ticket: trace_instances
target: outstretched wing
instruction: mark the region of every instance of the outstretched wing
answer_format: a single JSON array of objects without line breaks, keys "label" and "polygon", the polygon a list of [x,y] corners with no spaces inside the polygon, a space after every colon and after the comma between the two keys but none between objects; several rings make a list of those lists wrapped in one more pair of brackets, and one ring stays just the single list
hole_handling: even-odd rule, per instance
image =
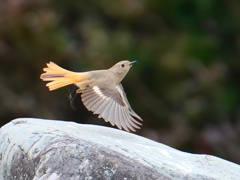
[{"label": "outstretched wing", "polygon": [[102,118],[101,117],[107,122],[109,121],[113,126],[115,125],[120,129],[124,128],[123,129],[127,131],[131,130],[134,131],[136,130],[134,128],[140,129],[139,125],[142,125],[135,118],[142,120],[138,115],[134,112],[129,104],[124,91],[121,84],[120,84],[116,86],[112,84],[105,81],[104,83],[94,83],[86,87],[81,96],[82,98],[83,103],[88,110],[93,112],[95,114],[99,114],[98,118]]}]

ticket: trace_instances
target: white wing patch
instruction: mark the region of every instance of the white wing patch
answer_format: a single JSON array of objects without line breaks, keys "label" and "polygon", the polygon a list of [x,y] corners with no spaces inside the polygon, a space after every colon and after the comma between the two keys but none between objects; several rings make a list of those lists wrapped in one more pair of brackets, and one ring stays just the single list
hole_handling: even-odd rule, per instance
[{"label": "white wing patch", "polygon": [[98,86],[94,86],[93,88],[94,92],[98,94],[101,98],[106,99],[108,99],[108,97],[103,94],[100,90]]},{"label": "white wing patch", "polygon": [[116,86],[116,87],[121,96],[123,101],[126,106],[127,104],[125,100],[123,92],[119,85]]}]

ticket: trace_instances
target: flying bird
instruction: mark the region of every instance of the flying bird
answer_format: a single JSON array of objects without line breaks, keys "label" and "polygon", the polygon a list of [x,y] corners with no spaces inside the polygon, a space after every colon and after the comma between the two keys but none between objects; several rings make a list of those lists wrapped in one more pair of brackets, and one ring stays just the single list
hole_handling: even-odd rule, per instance
[{"label": "flying bird", "polygon": [[62,68],[56,64],[52,62],[47,63],[47,67],[42,70],[46,71],[39,77],[44,81],[52,81],[46,84],[50,91],[72,84],[75,84],[78,88],[76,93],[81,93],[81,98],[83,103],[87,109],[95,114],[99,114],[98,118],[103,118],[106,122],[110,122],[114,126],[116,125],[119,129],[123,129],[127,131],[135,131],[135,129],[140,129],[141,124],[138,120],[142,121],[141,117],[136,114],[131,107],[127,99],[126,95],[122,86],[121,82],[131,67],[136,61],[131,62],[127,60],[119,62],[109,69],[103,70],[97,70],[85,72],[73,72]]}]

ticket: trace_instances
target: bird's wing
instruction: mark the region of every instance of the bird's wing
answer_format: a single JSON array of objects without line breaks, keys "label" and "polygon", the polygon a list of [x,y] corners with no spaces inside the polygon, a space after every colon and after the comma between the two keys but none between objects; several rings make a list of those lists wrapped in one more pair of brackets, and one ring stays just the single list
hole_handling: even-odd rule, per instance
[{"label": "bird's wing", "polygon": [[132,109],[129,104],[123,89],[121,85],[116,86],[109,82],[105,81],[106,82],[97,83],[97,82],[90,85],[86,87],[81,96],[82,98],[83,103],[88,110],[94,112],[94,114],[99,114],[98,118],[102,118],[101,117],[107,122],[109,121],[113,126],[115,125],[120,129],[124,128],[123,129],[127,131],[131,130],[134,131],[136,130],[134,128],[140,129],[139,125],[142,125],[135,118],[142,120]]},{"label": "bird's wing", "polygon": [[118,90],[121,95],[122,98],[124,102],[129,108],[130,114],[136,118],[142,121],[143,121],[141,117],[136,114],[131,107],[127,99],[126,94],[124,90],[122,84],[121,86],[121,82],[120,84],[116,86]]}]

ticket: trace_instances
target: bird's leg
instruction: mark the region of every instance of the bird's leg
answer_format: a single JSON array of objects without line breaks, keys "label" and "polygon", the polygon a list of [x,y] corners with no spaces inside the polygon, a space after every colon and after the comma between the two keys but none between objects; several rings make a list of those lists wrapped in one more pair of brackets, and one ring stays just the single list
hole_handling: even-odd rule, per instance
[{"label": "bird's leg", "polygon": [[70,92],[68,97],[70,102],[70,106],[71,104],[72,109],[76,110],[75,105],[74,107],[74,102],[73,102],[76,96],[76,93],[75,92],[77,87],[73,87],[75,88]]}]

